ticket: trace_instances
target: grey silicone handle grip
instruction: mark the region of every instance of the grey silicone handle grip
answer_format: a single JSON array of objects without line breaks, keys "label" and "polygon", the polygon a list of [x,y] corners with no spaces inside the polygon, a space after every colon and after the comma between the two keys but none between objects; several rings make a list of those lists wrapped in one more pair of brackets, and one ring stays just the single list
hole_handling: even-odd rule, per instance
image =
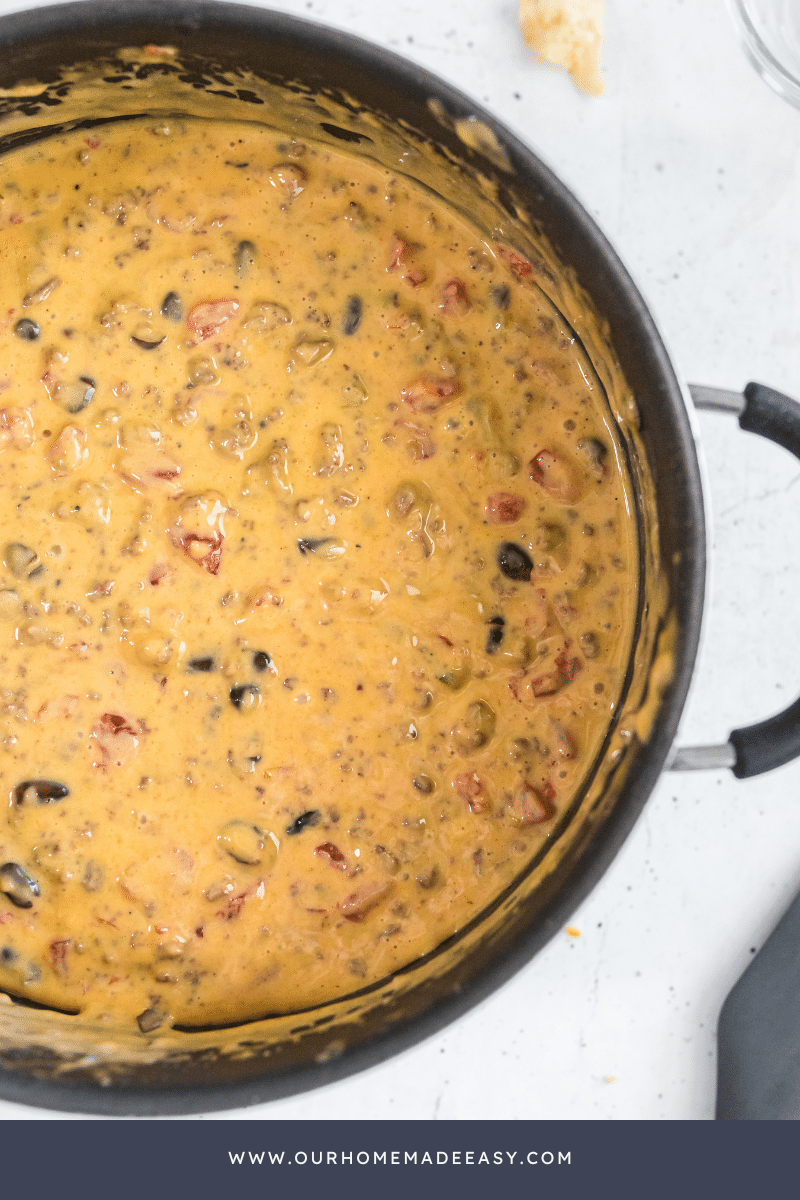
[{"label": "grey silicone handle grip", "polygon": [[[690,769],[730,766],[737,778],[746,778],[777,768],[800,756],[800,697],[783,711],[764,721],[732,732],[726,745],[678,749],[669,765],[671,769]],[[758,383],[749,383],[741,394],[697,386],[689,388],[696,407],[736,413],[742,430],[758,434],[788,450],[800,460],[800,404],[783,394]]]},{"label": "grey silicone handle grip", "polygon": [[[733,773],[739,777],[752,776],[785,764],[800,755],[800,697],[794,703],[775,716],[758,724],[733,731],[729,739],[736,751],[737,760]],[[739,424],[743,430],[756,433],[782,446],[800,459],[800,404],[781,393],[756,383],[749,383],[744,391],[745,405],[739,417]]]}]

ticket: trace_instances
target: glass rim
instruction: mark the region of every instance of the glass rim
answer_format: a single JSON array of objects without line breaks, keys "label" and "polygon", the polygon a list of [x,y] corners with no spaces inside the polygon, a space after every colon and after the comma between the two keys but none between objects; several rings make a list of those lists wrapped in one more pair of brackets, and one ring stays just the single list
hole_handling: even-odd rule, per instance
[{"label": "glass rim", "polygon": [[747,0],[728,0],[728,8],[742,40],[747,56],[756,70],[768,85],[781,96],[800,108],[800,61],[798,65],[798,75],[791,72],[766,44],[756,28],[747,9]]}]

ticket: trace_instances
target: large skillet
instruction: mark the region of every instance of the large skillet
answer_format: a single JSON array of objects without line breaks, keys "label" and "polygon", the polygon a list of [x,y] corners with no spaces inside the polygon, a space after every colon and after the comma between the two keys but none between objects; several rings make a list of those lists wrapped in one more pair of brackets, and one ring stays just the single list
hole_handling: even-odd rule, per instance
[{"label": "large skillet", "polygon": [[[78,1018],[16,1002],[0,1006],[0,1092],[6,1098],[50,1108],[107,1114],[179,1114],[255,1103],[317,1086],[377,1062],[440,1028],[504,981],[549,939],[602,875],[633,824],[665,765],[728,765],[741,777],[780,765],[800,753],[800,703],[761,725],[735,732],[725,746],[675,752],[673,741],[695,663],[705,586],[705,524],[700,476],[684,391],[648,309],[615,252],[573,196],[531,151],[462,94],[419,68],[362,41],[290,17],[232,4],[178,0],[87,0],[0,18],[0,150],[71,124],[92,124],[161,108],[152,89],[168,80],[171,111],[260,119],[264,93],[279,85],[289,115],[305,133],[375,155],[385,134],[389,160],[470,211],[494,234],[525,250],[535,263],[537,281],[580,334],[619,417],[624,450],[636,485],[641,556],[638,638],[627,679],[627,696],[587,785],[555,831],[549,848],[492,907],[435,953],[369,990],[328,1006],[226,1030],[178,1030],[153,1038],[90,1028]],[[766,435],[800,456],[800,406],[756,384],[742,396],[696,388],[697,402],[738,412],[741,427]],[[150,43],[177,48],[177,64],[142,71],[118,51]],[[95,91],[82,90],[73,65],[99,62]]]}]

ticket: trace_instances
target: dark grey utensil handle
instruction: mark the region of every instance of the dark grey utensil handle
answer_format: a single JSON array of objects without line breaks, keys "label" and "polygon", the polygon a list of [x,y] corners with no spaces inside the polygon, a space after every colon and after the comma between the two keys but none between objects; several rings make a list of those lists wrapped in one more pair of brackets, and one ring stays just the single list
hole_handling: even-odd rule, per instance
[{"label": "dark grey utensil handle", "polygon": [[766,942],[730,993],[723,1006],[718,1024],[718,1076],[716,1116],[718,1120],[800,1120],[800,899],[798,895]]}]

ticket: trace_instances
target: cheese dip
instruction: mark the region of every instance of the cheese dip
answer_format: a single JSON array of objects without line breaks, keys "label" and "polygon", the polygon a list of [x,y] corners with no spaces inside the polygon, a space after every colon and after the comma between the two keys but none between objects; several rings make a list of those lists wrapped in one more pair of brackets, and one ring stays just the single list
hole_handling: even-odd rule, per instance
[{"label": "cheese dip", "polygon": [[0,796],[0,985],[13,995],[150,1033],[300,1010],[366,988],[435,949],[494,902],[542,848],[590,778],[623,694],[638,601],[636,531],[620,440],[599,380],[574,333],[536,285],[530,262],[511,246],[487,236],[421,186],[374,163],[253,124],[141,120],[85,129],[14,151],[0,161]]}]

